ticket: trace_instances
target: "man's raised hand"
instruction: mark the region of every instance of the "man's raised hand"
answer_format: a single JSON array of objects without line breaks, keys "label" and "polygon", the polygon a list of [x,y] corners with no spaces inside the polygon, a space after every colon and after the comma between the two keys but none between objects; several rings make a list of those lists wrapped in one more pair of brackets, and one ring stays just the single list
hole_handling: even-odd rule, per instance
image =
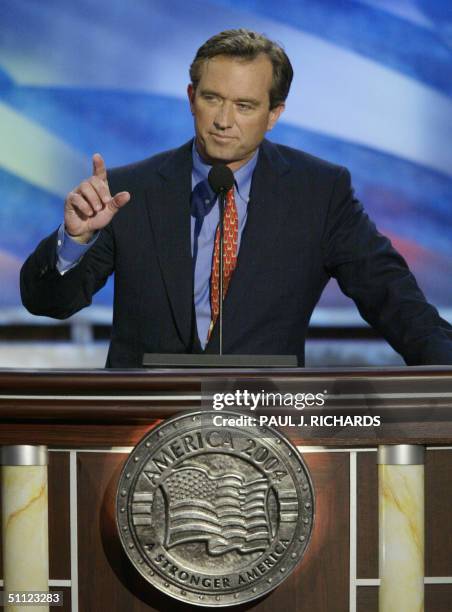
[{"label": "man's raised hand", "polygon": [[107,180],[107,173],[104,161],[100,154],[96,153],[93,157],[93,176],[83,181],[66,197],[65,204],[64,220],[66,232],[77,242],[86,243],[92,238],[94,232],[101,229],[107,225],[118,210],[130,200],[130,194],[126,192],[121,192],[112,197]]}]

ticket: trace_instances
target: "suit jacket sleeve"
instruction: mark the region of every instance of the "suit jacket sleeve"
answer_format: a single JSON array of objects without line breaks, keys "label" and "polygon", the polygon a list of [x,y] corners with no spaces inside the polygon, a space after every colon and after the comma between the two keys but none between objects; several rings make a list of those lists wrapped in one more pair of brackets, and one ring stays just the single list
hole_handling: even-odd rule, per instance
[{"label": "suit jacket sleeve", "polygon": [[350,175],[346,169],[341,169],[336,181],[331,198],[328,217],[323,240],[325,264],[329,273],[336,278],[343,292],[354,300],[363,318],[381,333],[396,351],[402,355],[408,365],[452,364],[452,327],[440,317],[436,309],[428,303],[402,256],[393,248],[389,240],[379,233],[364,211],[359,201],[354,197],[350,182]]},{"label": "suit jacket sleeve", "polygon": [[111,225],[102,230],[96,242],[83,257],[77,266],[62,275],[56,270],[56,251],[57,231],[42,241],[26,261],[22,268],[20,278],[20,286],[23,305],[33,314],[47,316],[59,319],[65,319],[91,303],[93,294],[103,286],[114,268],[114,241]]}]

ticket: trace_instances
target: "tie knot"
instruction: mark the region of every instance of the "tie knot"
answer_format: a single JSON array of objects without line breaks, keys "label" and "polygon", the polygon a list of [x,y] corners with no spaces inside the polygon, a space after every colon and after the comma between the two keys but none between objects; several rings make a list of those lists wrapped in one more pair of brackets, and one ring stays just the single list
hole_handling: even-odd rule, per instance
[{"label": "tie knot", "polygon": [[207,179],[198,183],[193,190],[191,196],[191,215],[196,219],[202,221],[204,218],[212,209],[216,200],[216,195],[210,187],[207,180]]}]

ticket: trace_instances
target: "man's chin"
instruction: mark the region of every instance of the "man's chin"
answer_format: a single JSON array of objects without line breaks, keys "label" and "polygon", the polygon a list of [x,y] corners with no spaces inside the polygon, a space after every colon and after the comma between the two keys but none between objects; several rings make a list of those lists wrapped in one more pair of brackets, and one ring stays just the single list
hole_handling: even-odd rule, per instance
[{"label": "man's chin", "polygon": [[203,147],[198,147],[198,152],[203,161],[211,165],[219,163],[229,165],[241,165],[242,161],[242,156],[235,149],[231,143],[218,144],[209,142]]},{"label": "man's chin", "polygon": [[240,154],[232,147],[230,143],[225,143],[224,145],[216,146],[208,146],[205,152],[207,154],[205,155],[206,159],[211,160],[209,163],[223,163],[227,164],[239,161],[241,158]]},{"label": "man's chin", "polygon": [[225,151],[209,150],[205,154],[201,154],[201,157],[208,163],[212,165],[218,163],[226,164],[234,162],[234,156],[232,156]]}]

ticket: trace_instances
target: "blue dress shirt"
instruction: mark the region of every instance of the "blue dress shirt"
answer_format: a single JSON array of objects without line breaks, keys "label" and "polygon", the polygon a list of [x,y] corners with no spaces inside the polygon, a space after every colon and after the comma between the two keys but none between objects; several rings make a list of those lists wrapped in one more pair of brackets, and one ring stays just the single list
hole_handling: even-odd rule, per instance
[{"label": "blue dress shirt", "polygon": [[[205,201],[206,207],[210,210],[203,219],[200,229],[198,225],[199,234],[196,241],[195,230],[196,220],[195,216],[191,215],[191,246],[195,264],[194,275],[194,302],[199,340],[204,349],[211,320],[210,295],[210,281],[215,234],[219,221],[219,209],[216,195],[205,189],[206,198],[211,198],[210,202]],[[251,159],[234,173],[235,184],[234,191],[238,215],[238,251],[240,247],[242,234],[246,223],[248,203],[252,177],[257,161],[257,150]],[[58,230],[57,245],[57,269],[62,275],[75,266],[87,251],[97,240],[98,232],[88,244],[80,244],[76,242],[66,233],[62,224]],[[211,166],[203,161],[193,144],[192,192],[201,181],[206,181]]]},{"label": "blue dress shirt", "polygon": [[[210,281],[215,235],[219,220],[219,209],[216,196],[212,194],[215,203],[211,210],[205,217],[198,237],[197,254],[195,261],[194,280],[194,302],[196,315],[198,335],[201,345],[205,347],[211,319],[210,294]],[[246,223],[248,203],[252,177],[257,161],[257,151],[251,159],[234,173],[235,184],[234,191],[238,215],[238,251],[240,247],[241,237]],[[192,191],[200,181],[206,180],[211,167],[202,160],[194,145],[193,152]],[[191,215],[191,233],[192,255],[194,250],[195,240],[195,217]]]}]

